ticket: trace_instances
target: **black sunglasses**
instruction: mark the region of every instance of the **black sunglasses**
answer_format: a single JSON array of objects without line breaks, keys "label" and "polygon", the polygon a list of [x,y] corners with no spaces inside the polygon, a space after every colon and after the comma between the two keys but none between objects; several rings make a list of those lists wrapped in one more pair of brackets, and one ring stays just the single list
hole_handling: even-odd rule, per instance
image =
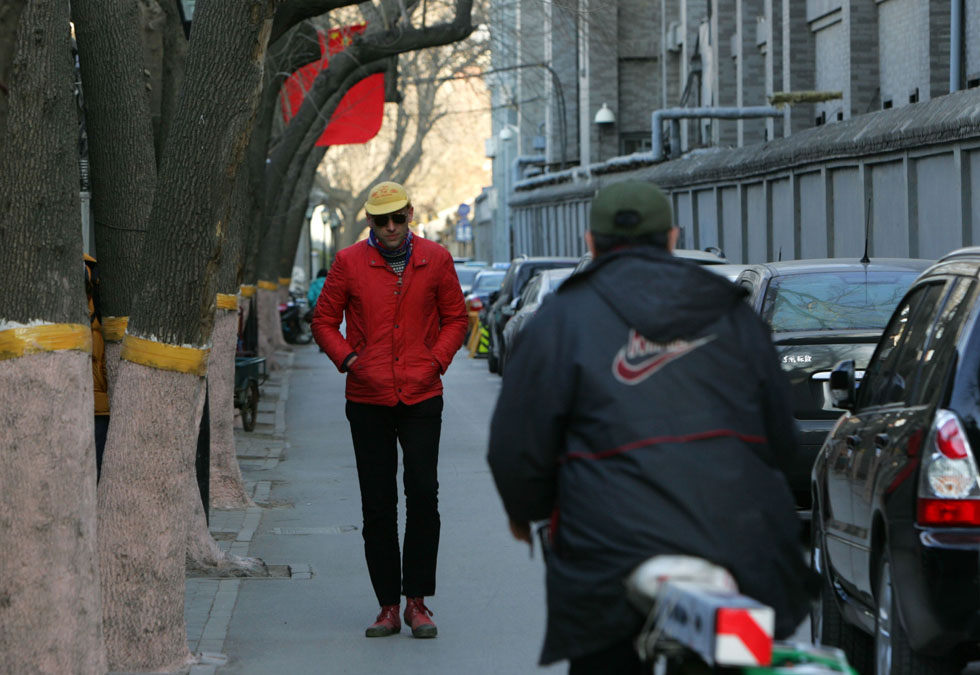
[{"label": "black sunglasses", "polygon": [[389,214],[385,214],[369,215],[376,226],[381,227],[385,226],[387,223],[389,218],[397,225],[402,225],[406,223],[408,219],[408,215],[405,213],[393,213]]}]

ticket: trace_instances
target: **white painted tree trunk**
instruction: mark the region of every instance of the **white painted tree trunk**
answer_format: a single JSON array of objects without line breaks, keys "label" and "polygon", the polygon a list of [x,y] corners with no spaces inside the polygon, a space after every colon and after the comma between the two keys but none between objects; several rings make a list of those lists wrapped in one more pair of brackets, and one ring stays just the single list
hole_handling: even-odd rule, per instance
[{"label": "white painted tree trunk", "polygon": [[120,356],[122,349],[122,341],[105,341],[104,346],[104,354],[106,369],[107,385],[110,404],[110,416],[111,414],[111,405],[112,397],[119,372]]},{"label": "white painted tree trunk", "polygon": [[96,474],[93,421],[91,356],[83,352],[67,351],[29,355],[0,362],[0,517],[0,669],[6,673],[105,673],[106,667],[100,623],[101,605],[96,539]]},{"label": "white painted tree trunk", "polygon": [[193,480],[196,445],[204,392],[204,379],[198,376],[155,369],[121,360],[98,497],[99,539],[105,640],[110,669],[130,671],[172,671],[191,662],[183,616],[188,523],[187,485]]},{"label": "white painted tree trunk", "polygon": [[211,507],[221,509],[244,509],[255,505],[245,490],[237,457],[234,436],[234,406],[235,354],[237,343],[238,313],[234,311],[218,309],[216,313],[208,373],[210,424],[210,494]]}]

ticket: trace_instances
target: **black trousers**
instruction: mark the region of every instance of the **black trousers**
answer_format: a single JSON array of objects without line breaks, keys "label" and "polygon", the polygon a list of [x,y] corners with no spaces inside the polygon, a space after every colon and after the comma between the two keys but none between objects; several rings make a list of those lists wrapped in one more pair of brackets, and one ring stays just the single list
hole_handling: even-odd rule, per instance
[{"label": "black trousers", "polygon": [[94,415],[94,426],[96,457],[97,469],[97,482],[101,474],[101,467],[110,419],[109,415]]},{"label": "black trousers", "polygon": [[[399,604],[401,596],[414,597],[432,596],[435,592],[435,573],[440,530],[437,469],[443,399],[439,396],[412,405],[380,406],[347,401],[346,409],[355,452],[362,505],[364,546],[370,577],[380,606]],[[397,517],[398,497],[397,490],[398,442],[403,450],[403,477],[406,507],[406,528],[404,542],[404,558],[400,555]]]},{"label": "black trousers", "polygon": [[611,645],[598,651],[570,660],[569,675],[641,675],[644,670],[631,638]]}]

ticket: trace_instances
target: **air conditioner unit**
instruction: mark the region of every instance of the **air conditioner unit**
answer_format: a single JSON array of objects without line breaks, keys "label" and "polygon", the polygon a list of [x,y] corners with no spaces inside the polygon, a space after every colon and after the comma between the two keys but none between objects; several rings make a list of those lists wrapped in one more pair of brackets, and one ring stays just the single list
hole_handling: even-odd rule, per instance
[{"label": "air conditioner unit", "polygon": [[494,137],[485,139],[485,157],[490,158],[495,158],[497,154],[497,139]]}]

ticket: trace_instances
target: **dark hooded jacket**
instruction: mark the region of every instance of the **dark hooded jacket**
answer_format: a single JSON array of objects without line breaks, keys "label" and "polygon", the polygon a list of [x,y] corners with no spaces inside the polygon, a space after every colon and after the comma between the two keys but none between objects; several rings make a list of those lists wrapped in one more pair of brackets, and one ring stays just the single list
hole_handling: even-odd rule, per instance
[{"label": "dark hooded jacket", "polygon": [[778,638],[790,635],[806,614],[812,581],[800,542],[800,526],[783,470],[791,464],[796,448],[788,386],[781,371],[766,326],[742,300],[741,289],[720,276],[654,247],[637,247],[604,255],[548,298],[520,334],[512,354],[492,421],[488,461],[509,518],[521,522],[551,519],[551,550],[547,558],[548,623],[541,664],[585,655],[637,634],[643,618],[627,603],[623,581],[640,562],[657,553],[682,553],[708,559],[729,569],[744,593],[776,609]]}]

